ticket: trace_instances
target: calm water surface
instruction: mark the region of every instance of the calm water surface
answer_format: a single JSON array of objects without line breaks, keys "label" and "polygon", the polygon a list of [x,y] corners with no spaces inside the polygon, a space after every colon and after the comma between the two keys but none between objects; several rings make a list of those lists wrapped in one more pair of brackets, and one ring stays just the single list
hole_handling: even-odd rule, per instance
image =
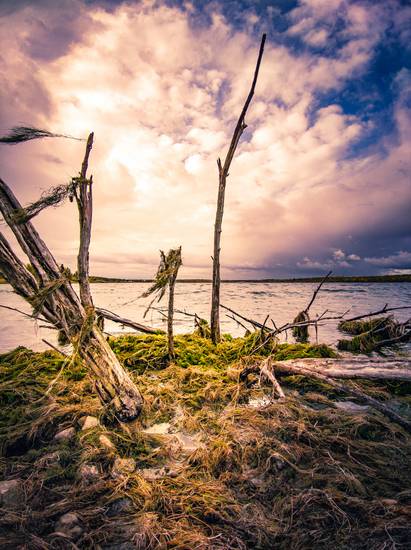
[{"label": "calm water surface", "polygon": [[[291,321],[308,303],[317,284],[301,283],[230,283],[221,285],[221,303],[241,313],[245,316],[263,322],[267,314],[279,325]],[[352,316],[382,308],[387,302],[391,307],[411,305],[411,283],[329,283],[322,288],[310,312],[312,318],[328,309],[328,314],[339,314],[351,308],[348,315]],[[91,284],[95,305],[115,312],[121,316],[148,324],[160,328],[165,328],[164,318],[158,311],[150,311],[143,321],[143,314],[149,301],[139,297],[149,285],[145,283],[120,283],[116,284]],[[41,323],[24,317],[13,311],[0,309],[0,352],[8,351],[20,345],[36,350],[47,349],[42,337],[55,344],[56,332],[40,327]],[[176,283],[175,307],[208,319],[210,311],[211,284],[206,283]],[[0,285],[0,304],[17,308],[30,314],[30,308],[23,299],[13,293],[10,285]],[[319,327],[319,341],[334,345],[340,336],[335,323]],[[235,322],[226,316],[226,312],[222,309],[221,316],[222,331],[237,336],[244,335],[244,329]],[[193,328],[193,318],[176,314],[175,327],[176,333],[190,332]],[[120,325],[106,321],[105,331],[111,333],[131,332],[127,328],[123,330]],[[411,317],[411,310],[396,312],[396,316],[400,321]],[[167,305],[165,299],[161,306]]]}]

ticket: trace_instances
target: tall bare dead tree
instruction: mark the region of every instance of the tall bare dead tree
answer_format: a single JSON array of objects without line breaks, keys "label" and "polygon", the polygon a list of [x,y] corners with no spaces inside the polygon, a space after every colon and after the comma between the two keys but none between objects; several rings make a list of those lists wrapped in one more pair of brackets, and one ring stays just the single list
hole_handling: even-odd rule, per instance
[{"label": "tall bare dead tree", "polygon": [[[112,411],[120,421],[131,421],[138,416],[142,408],[143,400],[138,388],[118,361],[97,325],[88,278],[89,268],[89,247],[91,235],[92,209],[92,177],[87,178],[88,162],[93,143],[93,133],[88,137],[85,155],[79,176],[73,179],[67,187],[66,194],[75,195],[79,212],[80,226],[80,242],[78,258],[78,266],[80,289],[80,300],[74,290],[67,273],[59,267],[52,254],[30,221],[35,214],[26,215],[28,209],[23,208],[7,184],[0,178],[0,209],[5,220],[13,232],[21,249],[28,258],[32,267],[33,274],[29,271],[15,254],[4,236],[0,233],[0,267],[6,279],[17,293],[30,303],[35,313],[57,328],[73,346],[74,351],[89,369],[97,391],[103,404]],[[36,204],[37,213],[48,204],[57,204],[50,193]],[[64,198],[63,190],[59,188],[60,195]]]},{"label": "tall bare dead tree", "polygon": [[213,272],[212,283],[211,326],[211,337],[213,342],[216,343],[220,341],[220,321],[219,317],[220,299],[220,264],[221,238],[226,182],[232,161],[241,136],[247,126],[245,122],[245,117],[254,93],[264,49],[266,34],[263,34],[251,88],[235,128],[227,155],[223,164],[219,157],[217,161],[219,176],[219,183],[216,214],[214,230]]}]

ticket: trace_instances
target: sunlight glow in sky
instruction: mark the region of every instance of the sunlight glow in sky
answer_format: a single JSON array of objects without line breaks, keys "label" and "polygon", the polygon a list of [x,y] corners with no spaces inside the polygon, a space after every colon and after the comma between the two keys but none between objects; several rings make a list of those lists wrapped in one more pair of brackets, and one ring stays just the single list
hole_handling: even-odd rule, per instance
[{"label": "sunlight glow in sky", "polygon": [[[239,145],[228,180],[222,242],[222,275],[227,278],[254,278],[319,275],[331,269],[342,275],[410,272],[411,263],[411,7],[406,1],[336,0],[188,2],[167,1],[3,0],[0,6],[1,43],[0,70],[0,129],[3,134],[12,126],[25,124],[80,136],[96,132],[90,167],[94,178],[95,207],[91,255],[91,272],[105,276],[152,277],[158,262],[158,251],[182,244],[184,262],[181,277],[210,277],[212,240],[218,181],[216,159],[225,155],[238,116],[249,89],[262,32],[269,33],[256,93],[246,120],[248,126]],[[35,199],[44,189],[68,181],[80,168],[84,145],[73,141],[45,140],[12,147],[0,147],[1,176],[13,187],[23,204]],[[74,268],[78,237],[76,206],[68,204],[41,214],[34,222],[59,261]]]}]

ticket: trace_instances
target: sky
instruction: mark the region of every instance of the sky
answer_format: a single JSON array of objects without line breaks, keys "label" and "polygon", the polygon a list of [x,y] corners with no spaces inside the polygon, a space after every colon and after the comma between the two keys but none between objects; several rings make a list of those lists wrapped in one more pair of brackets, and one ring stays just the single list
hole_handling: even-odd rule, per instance
[{"label": "sky", "polygon": [[[332,270],[337,275],[411,273],[411,2],[396,0],[256,0],[234,0],[209,2],[92,0],[0,0],[0,132],[4,134],[15,125],[28,125],[85,138],[91,130],[96,133],[90,166],[94,181],[94,216],[90,257],[92,274],[119,277],[153,277],[159,260],[159,251],[182,245],[183,259],[182,278],[210,277],[213,234],[218,183],[217,158],[224,159],[237,120],[250,87],[262,33],[267,32],[267,42],[254,97],[246,118],[247,125],[228,176],[222,239],[222,277],[228,279],[317,276]],[[62,139],[46,139],[0,148],[0,174],[25,205],[49,188],[67,182],[79,172],[85,143]],[[78,243],[78,218],[75,205],[68,203],[40,214],[33,222],[59,262],[75,269]]]}]

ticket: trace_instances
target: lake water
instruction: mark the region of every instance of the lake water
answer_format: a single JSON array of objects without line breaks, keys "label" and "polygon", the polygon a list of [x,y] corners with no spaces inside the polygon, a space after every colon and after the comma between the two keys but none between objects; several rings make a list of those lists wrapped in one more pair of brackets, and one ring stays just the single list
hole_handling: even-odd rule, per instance
[{"label": "lake water", "polygon": [[[263,323],[267,313],[279,326],[290,321],[308,304],[317,283],[223,283],[221,290],[221,303],[248,317]],[[338,315],[350,309],[348,317],[380,309],[387,303],[392,307],[411,305],[411,283],[326,283],[319,293],[310,311],[311,319],[328,309],[327,315]],[[108,309],[124,317],[160,328],[165,328],[164,317],[158,311],[150,311],[143,321],[143,314],[149,301],[139,297],[149,285],[145,283],[133,283],[99,284],[91,284],[95,305]],[[40,322],[29,319],[16,312],[0,308],[0,352],[8,351],[20,345],[36,350],[48,349],[41,338],[56,344],[56,332],[42,327]],[[200,317],[209,318],[210,308],[211,284],[207,283],[176,283],[175,308],[192,313],[197,313]],[[30,308],[26,302],[14,293],[9,285],[3,284],[0,288],[0,304],[20,309],[30,314]],[[337,321],[319,327],[318,341],[334,345],[341,335],[337,330]],[[226,315],[225,311],[221,310],[221,330],[236,336],[244,335],[244,329]],[[193,318],[176,313],[175,324],[175,333],[189,332],[193,331]],[[131,332],[128,328],[124,329],[118,324],[106,322],[105,331],[111,333]],[[411,310],[395,312],[397,320],[405,320],[411,316]],[[166,296],[160,306],[166,307]]]}]

